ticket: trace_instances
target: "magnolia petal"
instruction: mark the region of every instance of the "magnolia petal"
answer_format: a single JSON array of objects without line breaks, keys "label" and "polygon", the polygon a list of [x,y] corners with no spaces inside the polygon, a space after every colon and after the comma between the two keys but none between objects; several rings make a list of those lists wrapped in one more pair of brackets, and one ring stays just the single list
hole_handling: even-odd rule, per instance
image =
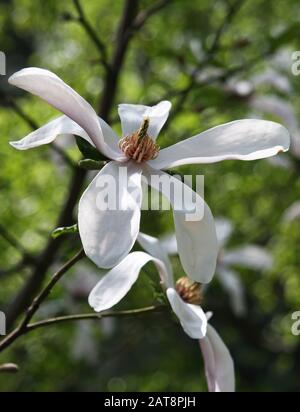
[{"label": "magnolia petal", "polygon": [[205,163],[213,163],[229,159],[252,160],[266,158],[288,150],[290,143],[290,137],[286,128],[279,124],[274,122],[255,119],[243,119],[217,126],[183,141],[169,147],[161,150],[157,158],[148,162],[151,166],[160,169],[168,168],[186,164]]},{"label": "magnolia petal", "polygon": [[173,232],[169,234],[164,235],[160,238],[160,242],[165,251],[170,255],[177,255],[178,253],[178,249],[176,236]]},{"label": "magnolia petal", "polygon": [[202,339],[206,335],[207,323],[207,319],[203,311],[200,306],[195,305],[184,302],[176,291],[176,290],[172,288],[168,288],[166,292],[169,301],[172,309],[178,318],[184,330],[191,338],[196,339]]},{"label": "magnolia petal", "polygon": [[9,79],[9,83],[40,97],[51,105],[65,114],[85,130],[96,147],[106,156],[110,158],[115,159],[119,157],[121,152],[113,149],[105,142],[98,117],[91,105],[69,86],[53,73],[47,70],[32,67],[21,70],[12,75]]},{"label": "magnolia petal", "polygon": [[224,253],[222,258],[222,262],[228,265],[236,265],[246,267],[251,269],[264,270],[271,269],[273,261],[272,257],[264,248],[254,245],[250,245],[245,246],[228,251]]},{"label": "magnolia petal", "polygon": [[114,152],[114,156],[113,158],[114,160],[124,162],[128,160],[127,156],[120,150],[119,145],[119,139],[115,132],[113,130],[102,118],[98,117],[98,119],[104,138],[104,140]]},{"label": "magnolia petal", "polygon": [[[148,167],[144,169],[144,174],[147,178],[149,184],[155,189],[161,192],[168,200],[172,204],[176,235],[178,247],[178,253],[185,273],[192,279],[201,283],[206,283],[210,282],[214,274],[218,252],[218,246],[214,221],[213,217],[209,208],[202,198],[188,186],[184,184],[178,179],[163,172]],[[164,178],[159,180],[157,177]]]},{"label": "magnolia petal", "polygon": [[140,232],[137,238],[137,240],[142,247],[147,252],[152,256],[162,261],[167,269],[167,275],[164,283],[165,288],[172,287],[174,283],[173,278],[173,272],[171,263],[169,258],[166,252],[163,248],[160,242],[157,238],[151,236]]},{"label": "magnolia petal", "polygon": [[58,135],[67,134],[76,135],[81,137],[88,141],[89,143],[93,144],[91,140],[87,134],[79,125],[69,118],[67,116],[63,115],[51,121],[45,125],[38,129],[32,132],[22,139],[18,141],[9,142],[13,147],[19,150],[25,150],[29,149],[50,143],[54,141]]},{"label": "magnolia petal", "polygon": [[128,255],[116,266],[107,273],[98,283],[91,292],[88,300],[91,307],[97,312],[103,311],[112,307],[120,301],[129,291],[138,278],[139,273],[143,266],[147,264],[150,260],[154,262],[162,277],[164,277],[166,273],[166,268],[162,262],[143,252],[137,251],[139,252],[133,252]]},{"label": "magnolia petal", "polygon": [[200,346],[204,360],[205,370],[209,392],[235,392],[235,383],[234,364],[231,356],[226,346],[214,328],[208,324],[207,327],[207,333],[205,337],[199,340]]},{"label": "magnolia petal", "polygon": [[141,169],[131,162],[125,163],[121,163],[112,161],[107,164],[98,174],[91,183],[81,197],[79,204],[78,219],[79,231],[84,249],[87,256],[99,267],[108,268],[112,267],[121,261],[128,253],[131,249],[135,241],[139,231],[140,217],[141,212],[140,210],[142,197],[141,180]]},{"label": "magnolia petal", "polygon": [[218,265],[217,270],[217,276],[221,284],[228,294],[230,298],[230,302],[232,309],[236,316],[244,316],[246,312],[246,306],[245,291],[242,283],[240,279],[236,273],[228,268],[222,265]]},{"label": "magnolia petal", "polygon": [[158,135],[161,129],[165,123],[168,117],[171,107],[171,103],[168,101],[162,101],[154,106],[150,107],[150,106],[127,104],[120,104],[118,110],[121,121],[122,129],[122,135],[125,136],[133,133],[138,130],[142,123],[145,118],[149,118],[150,122],[148,132],[149,136],[155,139]]}]

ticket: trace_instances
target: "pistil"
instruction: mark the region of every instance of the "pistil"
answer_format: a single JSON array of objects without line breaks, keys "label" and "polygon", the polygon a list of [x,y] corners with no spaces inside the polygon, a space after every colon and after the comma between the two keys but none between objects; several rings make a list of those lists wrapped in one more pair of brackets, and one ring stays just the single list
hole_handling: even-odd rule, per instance
[{"label": "pistil", "polygon": [[176,281],[176,289],[181,298],[186,302],[192,304],[196,304],[200,305],[203,300],[202,285],[199,283],[191,281],[188,277],[182,277]]},{"label": "pistil", "polygon": [[149,122],[150,124],[149,118],[144,118],[143,122],[138,130],[132,134],[124,137],[120,140],[119,145],[120,149],[124,152],[127,157],[132,159],[139,163],[147,161],[156,158],[159,152],[159,147],[154,141],[148,134]]}]

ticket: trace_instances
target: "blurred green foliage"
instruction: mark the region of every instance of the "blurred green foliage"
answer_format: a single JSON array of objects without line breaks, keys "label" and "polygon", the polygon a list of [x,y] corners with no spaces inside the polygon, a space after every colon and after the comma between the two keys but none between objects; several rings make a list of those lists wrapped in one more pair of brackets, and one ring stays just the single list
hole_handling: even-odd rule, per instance
[{"label": "blurred green foliage", "polygon": [[[249,96],[242,97],[228,88],[229,80],[249,80],[274,66],[274,57],[285,50],[285,68],[278,66],[278,73],[287,77],[291,87],[286,94],[267,82],[260,83],[252,93],[259,95],[276,95],[290,103],[299,117],[300,111],[300,78],[291,75],[291,51],[300,50],[299,25],[298,18],[300,9],[298,0],[278,1],[246,0],[221,33],[220,46],[212,60],[203,66],[196,81],[183,104],[176,106],[179,100],[177,92],[189,85],[190,73],[203,61],[232,1],[174,0],[150,19],[141,31],[134,36],[121,76],[111,122],[116,131],[121,132],[116,109],[117,103],[127,102],[148,104],[169,96],[176,108],[160,138],[163,147],[218,124],[253,115],[283,122],[277,115],[252,108]],[[237,389],[245,391],[299,391],[300,338],[291,334],[291,313],[300,309],[300,219],[285,223],[281,216],[291,204],[300,199],[299,161],[290,154],[283,154],[293,166],[281,167],[266,160],[250,162],[228,161],[223,163],[179,168],[182,173],[205,173],[205,197],[215,216],[225,216],[233,221],[235,230],[230,242],[231,246],[253,243],[265,246],[273,255],[274,265],[268,274],[237,268],[246,290],[248,311],[244,318],[238,318],[231,312],[226,294],[215,279],[206,296],[205,309],[215,312],[212,321],[230,349],[236,365]],[[138,318],[61,325],[37,331],[21,339],[1,355],[0,362],[13,361],[21,366],[18,375],[0,375],[0,389],[4,391],[205,391],[206,386],[198,343],[188,338],[170,315],[157,313]],[[17,152],[7,143],[25,136],[31,129],[7,102],[8,95],[40,126],[56,114],[55,110],[34,97],[8,86],[6,76],[1,76],[0,127],[0,221],[31,254],[41,251],[55,226],[56,219],[67,193],[70,170],[50,147],[42,147],[25,152]],[[38,66],[54,71],[88,100],[96,109],[104,86],[104,76],[97,50],[77,20],[73,2],[16,0],[0,1],[1,49],[7,56],[7,75],[26,66]],[[86,298],[78,297],[70,287],[79,273],[100,276],[100,271],[88,261],[68,273],[39,313],[40,317],[89,311]],[[123,0],[91,0],[82,3],[88,19],[106,45],[108,54],[112,53],[118,21],[122,12]],[[150,264],[130,293],[117,308],[135,308],[153,304],[153,290],[147,274],[158,281],[154,268]],[[30,269],[26,268],[7,275],[0,275],[0,307],[1,311],[29,277]],[[142,230],[150,234],[157,235],[173,231],[172,215],[167,212],[143,212]],[[0,255],[1,269],[13,267],[20,259],[20,253],[0,236]],[[49,274],[80,245],[78,234],[66,236],[58,261],[53,264]],[[76,161],[81,157],[74,140],[62,138],[63,149]],[[221,71],[225,73],[218,81],[205,83],[205,75],[211,76]],[[178,259],[174,258],[173,263],[177,277],[182,275]],[[140,1],[140,9],[149,7],[152,1]],[[230,69],[243,66],[235,75],[230,75]]]}]

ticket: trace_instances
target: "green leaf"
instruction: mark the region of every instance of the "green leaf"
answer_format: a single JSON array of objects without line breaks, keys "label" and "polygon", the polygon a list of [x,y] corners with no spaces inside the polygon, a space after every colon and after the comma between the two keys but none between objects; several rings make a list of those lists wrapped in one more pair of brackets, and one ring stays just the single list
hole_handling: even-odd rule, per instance
[{"label": "green leaf", "polygon": [[103,155],[94,147],[84,139],[78,136],[75,137],[78,148],[85,158],[96,160],[109,160]]},{"label": "green leaf", "polygon": [[78,233],[78,224],[74,224],[74,225],[66,227],[62,227],[56,228],[56,229],[52,231],[51,235],[54,239],[59,237],[60,236],[64,234],[69,234]]},{"label": "green leaf", "polygon": [[100,170],[104,166],[106,162],[105,161],[101,161],[90,159],[83,159],[78,162],[79,167],[80,167],[87,170]]}]

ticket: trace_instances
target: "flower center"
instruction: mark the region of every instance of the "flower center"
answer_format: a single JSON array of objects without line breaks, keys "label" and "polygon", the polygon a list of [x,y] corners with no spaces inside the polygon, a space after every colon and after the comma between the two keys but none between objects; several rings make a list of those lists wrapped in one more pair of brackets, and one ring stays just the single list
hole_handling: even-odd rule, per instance
[{"label": "flower center", "polygon": [[125,136],[120,140],[119,145],[120,149],[124,152],[127,157],[132,159],[139,163],[150,160],[156,158],[159,152],[159,147],[152,139],[147,132],[149,125],[149,118],[145,118],[141,126],[137,131],[130,135]]},{"label": "flower center", "polygon": [[182,277],[176,281],[176,289],[181,298],[186,302],[192,304],[200,304],[203,300],[202,285],[199,283],[191,281],[188,277]]}]

